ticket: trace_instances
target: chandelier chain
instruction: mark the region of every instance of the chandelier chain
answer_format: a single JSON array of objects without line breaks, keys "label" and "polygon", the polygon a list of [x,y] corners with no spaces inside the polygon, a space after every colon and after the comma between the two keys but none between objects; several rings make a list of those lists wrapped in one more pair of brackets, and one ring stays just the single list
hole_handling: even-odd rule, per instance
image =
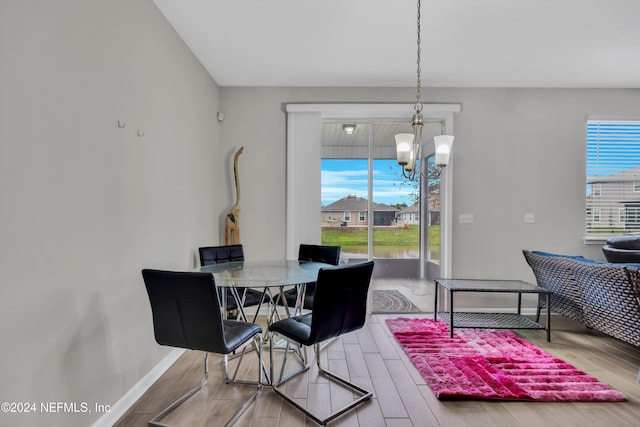
[{"label": "chandelier chain", "polygon": [[[420,150],[422,143],[422,134],[424,119],[422,112],[423,106],[421,102],[421,0],[417,0],[417,87],[416,102],[414,106],[415,113],[411,122],[413,130],[413,134],[396,134],[396,140],[397,160],[402,169],[402,176],[411,181],[421,180],[423,178],[428,180],[438,178],[441,174],[444,167],[448,165],[451,145],[454,137],[446,135],[441,135],[434,137],[434,145],[435,149],[434,158],[434,168],[429,167],[429,164],[422,161],[426,158],[421,157]],[[428,172],[426,175],[420,168],[421,161]]]},{"label": "chandelier chain", "polygon": [[417,86],[416,103],[414,107],[415,111],[419,113],[422,109],[421,98],[421,0],[417,0],[417,62]]}]

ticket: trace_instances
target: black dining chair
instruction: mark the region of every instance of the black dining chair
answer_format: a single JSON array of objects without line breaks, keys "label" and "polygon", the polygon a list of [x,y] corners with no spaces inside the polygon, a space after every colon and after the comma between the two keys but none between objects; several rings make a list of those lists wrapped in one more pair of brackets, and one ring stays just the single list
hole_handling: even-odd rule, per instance
[{"label": "black dining chair", "polygon": [[[320,269],[317,278],[313,309],[310,313],[292,317],[272,323],[268,328],[269,333],[271,369],[270,374],[273,390],[288,402],[300,410],[317,423],[323,425],[370,399],[373,393],[321,367],[320,362],[320,343],[362,328],[366,320],[367,298],[374,262],[370,261],[361,263]],[[312,413],[303,406],[288,396],[278,388],[281,384],[309,369],[305,346],[313,346],[319,373],[339,383],[357,393],[360,397],[344,407],[325,418],[320,418]],[[302,357],[302,368],[283,378],[290,344],[297,346]],[[274,346],[276,335],[287,340],[278,381],[274,375]]]},{"label": "black dining chair", "polygon": [[[300,244],[298,256],[298,261],[305,261],[320,262],[336,266],[339,264],[340,258],[341,246],[322,245]],[[306,310],[312,310],[316,286],[316,282],[306,283],[304,302],[301,307]],[[277,299],[279,305],[284,305],[283,297],[288,307],[295,307],[299,288],[297,287],[294,289],[290,289],[284,292],[282,297]]]},{"label": "black dining chair", "polygon": [[[263,362],[262,357],[262,328],[256,324],[223,319],[219,298],[214,279],[211,273],[165,271],[161,270],[143,269],[142,274],[150,301],[155,338],[158,344],[166,346],[204,351],[204,376],[198,384],[172,404],[149,421],[149,426],[167,426],[160,421],[202,388],[206,383],[208,376],[208,352],[224,355],[224,379],[225,383],[258,385],[256,391],[229,420],[225,425],[232,425],[259,395],[262,385]],[[253,348],[258,353],[258,381],[239,380],[237,378],[238,368],[231,379],[228,374],[228,354],[236,351],[242,348],[242,357],[249,343],[253,343]],[[237,366],[243,361],[241,357]]]},{"label": "black dining chair", "polygon": [[[202,247],[199,248],[200,266],[233,262],[244,261],[244,253],[242,244]],[[262,304],[270,298],[266,292],[248,288],[242,288],[242,292],[239,295],[242,302],[242,307],[258,306],[257,314]],[[226,288],[226,311],[232,311],[237,310],[238,306],[235,299],[231,288]]]}]

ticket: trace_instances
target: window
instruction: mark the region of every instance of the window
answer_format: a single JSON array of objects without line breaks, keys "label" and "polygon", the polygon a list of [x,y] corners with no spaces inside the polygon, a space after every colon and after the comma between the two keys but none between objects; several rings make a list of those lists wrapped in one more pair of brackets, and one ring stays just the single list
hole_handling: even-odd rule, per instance
[{"label": "window", "polygon": [[[409,185],[401,176],[400,169],[397,165],[394,134],[412,132],[411,123],[405,122],[367,120],[354,122],[357,128],[350,134],[343,133],[343,123],[331,120],[322,123],[321,156],[321,212],[323,217],[336,210],[343,219],[343,227],[336,228],[334,224],[321,220],[321,243],[328,245],[340,244],[342,256],[351,260],[372,258],[393,260],[385,264],[385,275],[404,275],[399,277],[419,277],[420,229],[418,219],[405,223],[395,220],[401,207],[412,206],[419,195],[419,183]],[[441,130],[441,124],[425,124],[424,134]],[[398,260],[413,260],[413,273],[407,273],[407,263]],[[414,216],[408,216],[407,220],[412,220]]]},{"label": "window", "polygon": [[[318,160],[328,158],[322,151],[322,135],[317,131],[324,123],[335,122],[342,124],[347,120],[352,123],[361,120],[390,121],[406,123],[411,133],[411,127],[407,117],[411,117],[412,104],[375,104],[371,103],[363,104],[342,103],[338,104],[315,104],[305,103],[286,103],[287,123],[287,160],[286,179],[287,183],[285,248],[287,259],[295,259],[300,242],[322,241],[322,227],[313,228],[316,221],[301,221],[300,218],[312,219],[324,214],[317,208],[319,199],[324,206],[328,203],[322,193],[323,185],[321,179],[325,172]],[[441,209],[442,217],[442,255],[439,271],[433,270],[424,271],[426,278],[451,276],[452,238],[453,211],[452,206],[453,185],[451,179],[444,179],[443,184],[443,193]],[[461,111],[461,104],[444,104],[426,103],[422,111],[425,123],[438,122],[438,133],[449,134],[453,132],[453,116]],[[454,172],[451,164],[442,174],[449,178]],[[337,156],[341,158],[358,158],[355,152],[350,156]],[[394,133],[390,133],[388,139],[392,145]],[[374,200],[372,196],[363,194],[360,196]],[[396,158],[394,153],[391,157],[383,156],[377,158]],[[371,248],[369,255],[376,256]],[[422,273],[424,263],[419,263]],[[423,129],[423,141],[425,138],[425,129]],[[373,223],[374,217],[368,221]]]},{"label": "window", "polygon": [[637,232],[640,227],[640,207],[629,207],[626,211],[626,228],[631,231]]},{"label": "window", "polygon": [[586,160],[586,218],[585,231],[588,236],[602,236],[633,231],[640,229],[640,121],[594,120],[589,120],[587,123]]}]

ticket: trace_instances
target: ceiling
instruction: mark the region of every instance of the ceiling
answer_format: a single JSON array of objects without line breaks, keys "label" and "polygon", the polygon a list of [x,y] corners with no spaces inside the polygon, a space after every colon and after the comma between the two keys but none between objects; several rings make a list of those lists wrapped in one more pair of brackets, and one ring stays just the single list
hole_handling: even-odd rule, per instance
[{"label": "ceiling", "polygon": [[[348,157],[349,151],[356,157],[368,157],[369,140],[371,139],[375,157],[396,157],[395,144],[395,135],[399,133],[414,133],[409,119],[402,122],[373,122],[370,127],[367,122],[348,122],[356,126],[352,134],[347,134],[343,127],[347,122],[323,122],[321,135],[322,147],[322,158],[343,158]],[[430,143],[435,135],[441,135],[441,123],[431,122],[425,122],[422,131],[423,143]]]},{"label": "ceiling", "polygon": [[[416,0],[152,0],[220,86],[408,87],[416,85]],[[640,0],[423,0],[422,8],[422,86],[427,87],[527,87],[640,88]]]}]

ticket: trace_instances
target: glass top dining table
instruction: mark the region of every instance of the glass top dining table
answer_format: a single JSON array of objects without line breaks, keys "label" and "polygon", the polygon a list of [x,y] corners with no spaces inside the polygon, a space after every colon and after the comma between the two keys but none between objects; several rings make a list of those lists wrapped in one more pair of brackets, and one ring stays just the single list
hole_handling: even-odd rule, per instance
[{"label": "glass top dining table", "polygon": [[[262,289],[270,295],[272,304],[268,318],[271,322],[276,306],[275,301],[281,300],[288,316],[290,313],[289,308],[293,309],[294,314],[300,313],[304,299],[305,285],[316,281],[320,269],[334,267],[329,264],[316,262],[292,260],[273,260],[269,261],[241,261],[208,265],[199,268],[199,272],[208,272],[213,274],[216,286],[230,288],[245,321],[248,319],[241,303],[243,288],[255,288]],[[299,292],[295,307],[288,307],[284,295],[284,287],[295,286]],[[277,288],[277,292],[273,293],[270,288]],[[222,292],[222,297],[225,298],[226,293]],[[223,307],[226,301],[222,301]]]},{"label": "glass top dining table", "polygon": [[328,264],[315,262],[292,260],[278,260],[274,261],[243,261],[215,264],[200,267],[199,272],[209,272],[213,274],[216,285],[220,287],[253,287],[257,288],[264,287],[295,285],[316,281],[319,270],[324,267],[333,267]]}]

